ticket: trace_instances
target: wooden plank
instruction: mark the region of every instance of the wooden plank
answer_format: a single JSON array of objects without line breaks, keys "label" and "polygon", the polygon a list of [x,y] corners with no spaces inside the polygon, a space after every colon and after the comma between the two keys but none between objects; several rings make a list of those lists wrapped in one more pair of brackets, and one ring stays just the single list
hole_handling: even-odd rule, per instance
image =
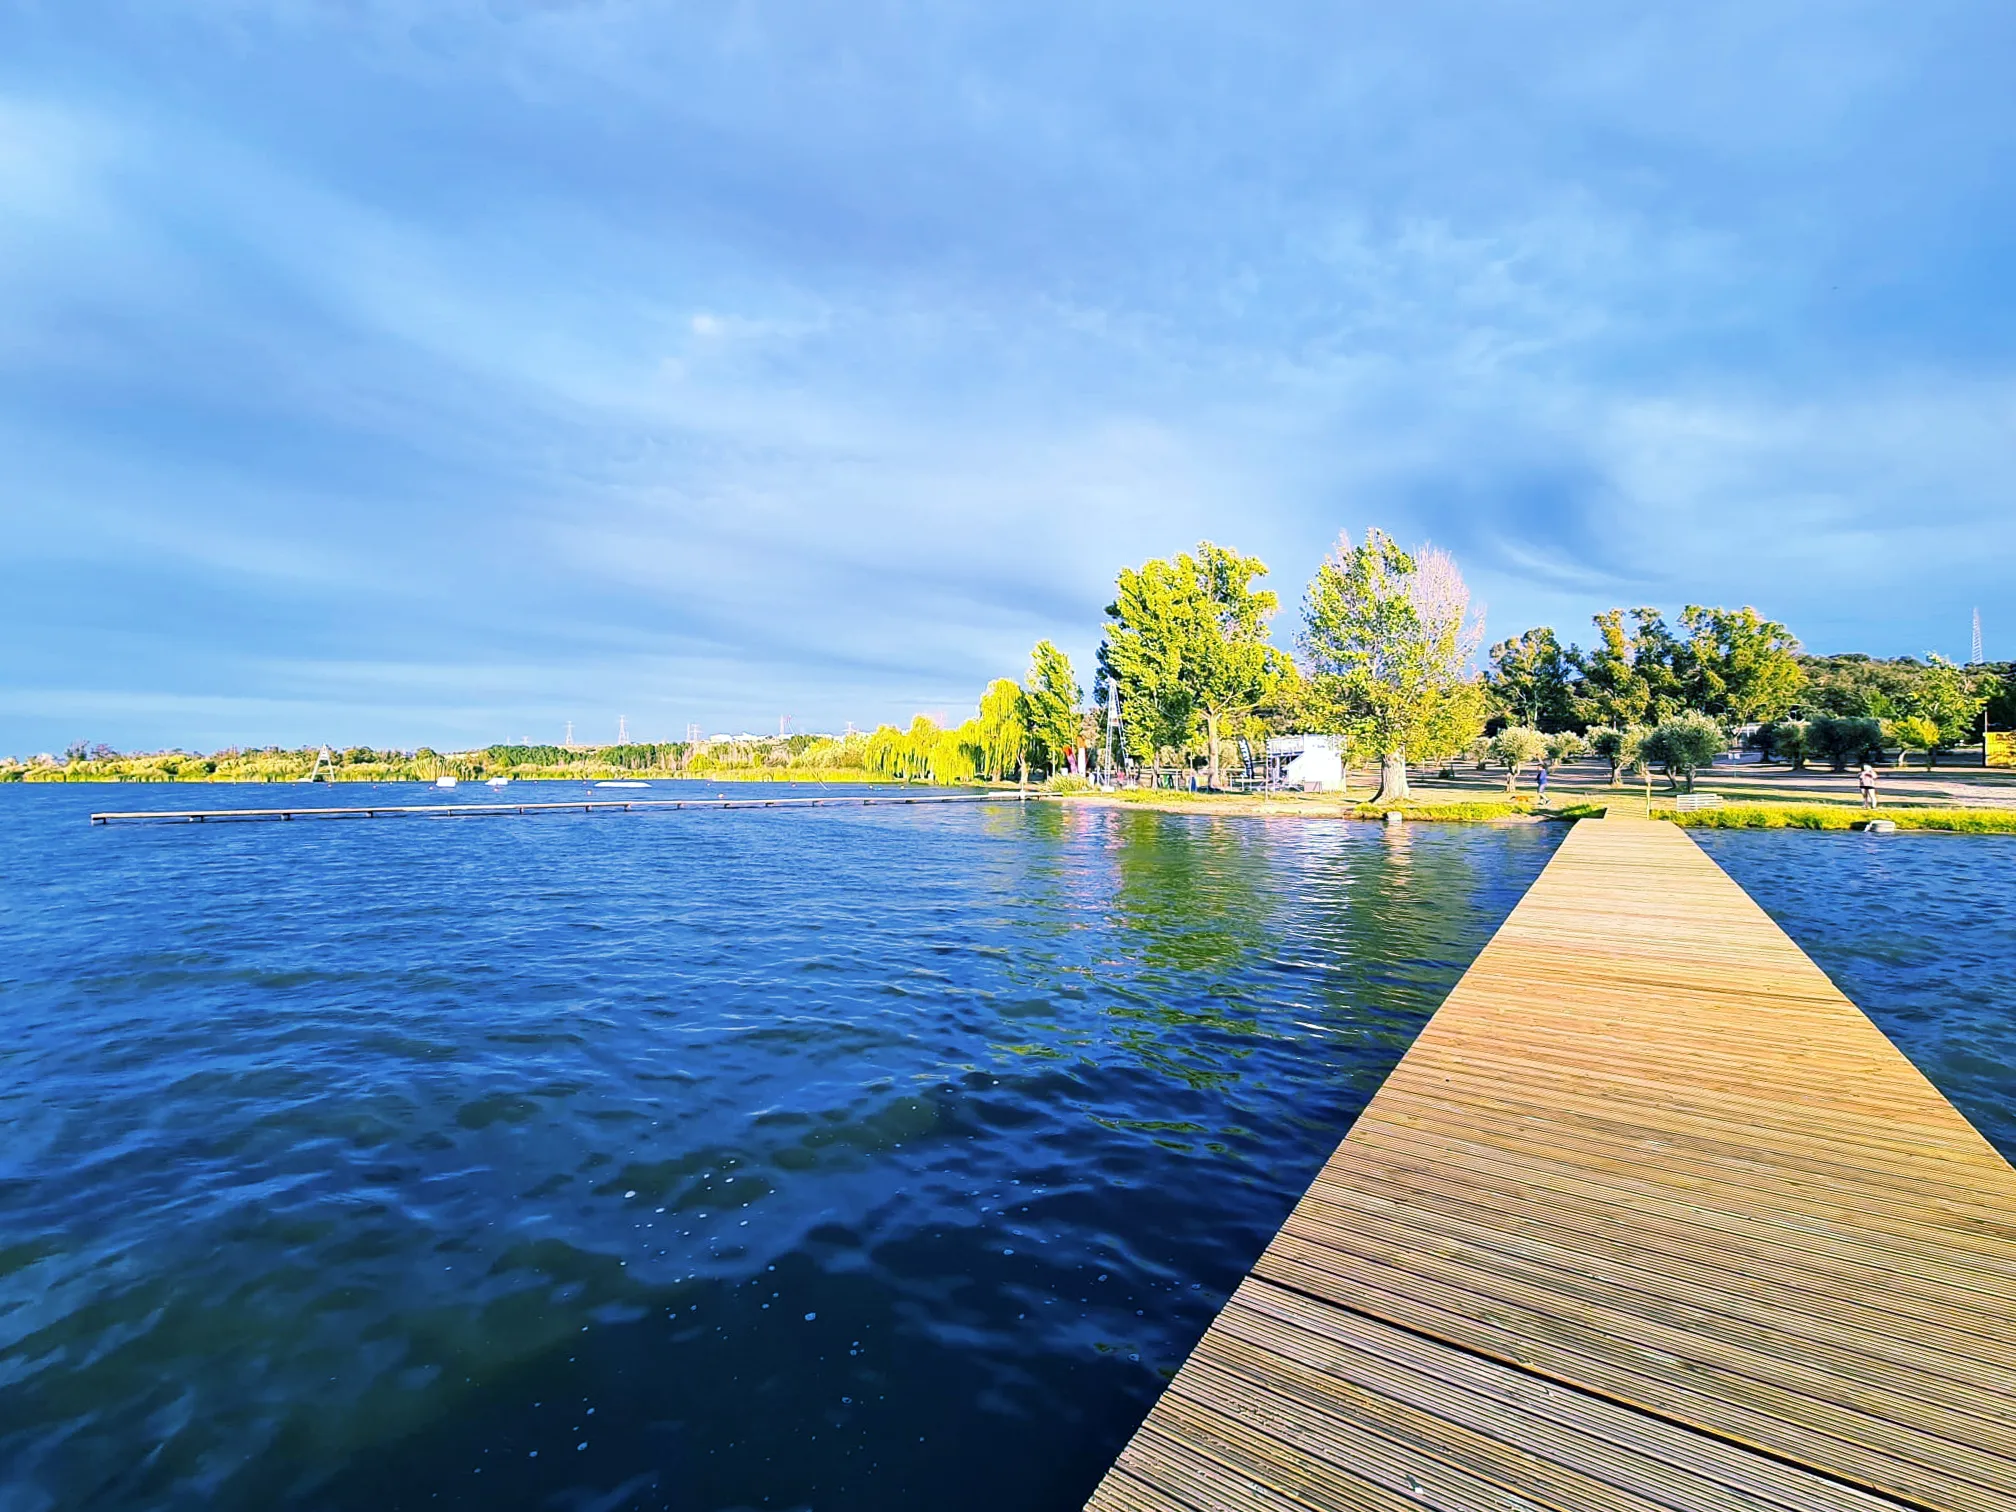
[{"label": "wooden plank", "polygon": [[1394,1071],[1151,1413],[1091,1505],[1104,1508],[1553,1507],[1625,1512],[1641,1507],[1927,1508],[1929,1512],[2016,1512],[2016,1173],[1773,922],[1676,826],[1612,820],[1578,825]]}]

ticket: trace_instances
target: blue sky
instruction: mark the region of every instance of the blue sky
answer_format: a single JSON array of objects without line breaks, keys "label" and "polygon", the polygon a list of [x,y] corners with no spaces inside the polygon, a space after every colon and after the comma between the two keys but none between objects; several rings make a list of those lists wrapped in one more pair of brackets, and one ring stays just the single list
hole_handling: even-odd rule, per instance
[{"label": "blue sky", "polygon": [[1454,551],[1499,637],[1540,622],[1585,641],[1589,614],[1609,604],[1756,603],[1817,649],[1965,655],[1969,611],[1981,606],[1991,655],[2015,656],[2016,268],[2016,9],[1997,4],[1476,4],[680,5],[555,0],[0,0],[0,750],[309,741],[455,744],[525,736],[677,738],[686,728],[834,727],[963,708],[1047,635],[1087,666],[1115,568],[1210,538],[1262,555],[1289,610],[1331,540],[1371,524]]}]

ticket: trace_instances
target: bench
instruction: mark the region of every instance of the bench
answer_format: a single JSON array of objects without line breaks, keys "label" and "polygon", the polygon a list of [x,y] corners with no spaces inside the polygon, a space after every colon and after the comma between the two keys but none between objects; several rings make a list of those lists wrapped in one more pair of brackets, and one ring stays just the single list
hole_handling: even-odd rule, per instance
[{"label": "bench", "polygon": [[1722,795],[1713,793],[1705,794],[1684,794],[1675,799],[1675,811],[1682,812],[1721,808],[1724,802]]}]

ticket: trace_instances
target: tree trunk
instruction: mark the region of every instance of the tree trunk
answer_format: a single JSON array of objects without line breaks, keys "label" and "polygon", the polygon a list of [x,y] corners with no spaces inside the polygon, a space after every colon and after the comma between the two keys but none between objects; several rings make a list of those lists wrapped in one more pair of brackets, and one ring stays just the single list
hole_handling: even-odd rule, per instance
[{"label": "tree trunk", "polygon": [[1393,751],[1383,755],[1381,763],[1380,785],[1374,799],[1374,803],[1395,803],[1405,801],[1411,797],[1404,751]]},{"label": "tree trunk", "polygon": [[1206,713],[1207,732],[1209,787],[1215,792],[1219,787],[1220,770],[1219,763],[1219,720],[1217,715]]},{"label": "tree trunk", "polygon": [[1505,792],[1510,795],[1516,792],[1516,784],[1519,768],[1515,765],[1508,765]]}]

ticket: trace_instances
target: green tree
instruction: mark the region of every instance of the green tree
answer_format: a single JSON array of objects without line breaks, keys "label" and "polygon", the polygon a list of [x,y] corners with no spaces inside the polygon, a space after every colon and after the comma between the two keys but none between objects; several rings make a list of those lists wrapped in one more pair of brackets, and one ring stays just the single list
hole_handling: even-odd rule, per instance
[{"label": "green tree", "polygon": [[1564,730],[1576,724],[1574,664],[1551,628],[1537,627],[1491,647],[1484,680],[1499,708],[1515,723],[1550,732]]},{"label": "green tree", "polygon": [[1180,554],[1172,561],[1157,560],[1120,572],[1115,600],[1109,607],[1100,664],[1110,690],[1119,696],[1120,717],[1130,751],[1147,752],[1158,765],[1165,754],[1192,750],[1202,727],[1212,786],[1218,786],[1220,738],[1261,704],[1280,675],[1281,654],[1266,642],[1267,622],[1278,606],[1276,595],[1251,585],[1268,570],[1262,562],[1207,542],[1200,543],[1195,556]]},{"label": "green tree", "polygon": [[1026,782],[1030,737],[1027,702],[1022,690],[1012,679],[1002,678],[990,683],[983,694],[979,707],[977,742],[981,754],[979,768],[989,780],[998,781],[1017,768]]},{"label": "green tree", "polygon": [[1715,720],[1697,711],[1688,711],[1662,721],[1644,738],[1641,748],[1643,759],[1663,765],[1671,787],[1677,792],[1684,781],[1686,791],[1693,792],[1694,772],[1711,764],[1726,742],[1723,729]]},{"label": "green tree", "polygon": [[1253,582],[1268,573],[1259,558],[1244,556],[1206,541],[1199,544],[1194,570],[1200,583],[1200,611],[1187,657],[1186,678],[1191,683],[1195,705],[1204,720],[1210,787],[1220,787],[1222,743],[1265,698],[1280,675],[1279,666],[1286,659],[1267,641],[1269,621],[1278,608],[1278,597],[1270,591],[1254,589]]},{"label": "green tree", "polygon": [[1813,754],[1827,760],[1833,772],[1843,772],[1851,762],[1878,761],[1882,758],[1883,742],[1881,722],[1874,718],[1854,718],[1822,715],[1807,722],[1807,742]]},{"label": "green tree", "polygon": [[1803,769],[1812,749],[1809,725],[1804,720],[1786,719],[1773,721],[1762,726],[1755,735],[1755,743],[1765,760],[1784,760],[1794,771]]},{"label": "green tree", "polygon": [[1942,731],[1936,721],[1923,715],[1911,715],[1891,722],[1887,728],[1900,747],[1900,765],[1904,752],[1915,750],[1923,753],[1928,769],[1934,764],[1937,751],[1942,748],[1943,740]]},{"label": "green tree", "polygon": [[1596,646],[1588,653],[1575,652],[1573,657],[1580,675],[1577,713],[1585,723],[1619,727],[1663,720],[1686,706],[1694,659],[1690,646],[1675,639],[1656,608],[1640,607],[1632,610],[1612,609],[1592,617],[1599,636]]},{"label": "green tree", "polygon": [[1181,556],[1174,562],[1154,558],[1138,569],[1122,569],[1117,578],[1115,601],[1107,606],[1105,632],[1099,654],[1101,690],[1117,705],[1117,722],[1126,752],[1154,766],[1164,748],[1189,746],[1198,722],[1194,695],[1183,679],[1183,652],[1196,596],[1194,565]]},{"label": "green tree", "polygon": [[1492,737],[1489,748],[1492,758],[1506,769],[1506,790],[1508,794],[1516,790],[1517,777],[1525,766],[1545,759],[1548,753],[1548,738],[1538,730],[1527,726],[1509,726]]},{"label": "green tree", "polygon": [[1482,636],[1481,618],[1471,616],[1468,592],[1452,558],[1433,547],[1407,554],[1382,532],[1371,528],[1359,546],[1343,535],[1311,581],[1305,595],[1302,645],[1317,695],[1329,701],[1358,742],[1381,760],[1381,782],[1375,801],[1394,802],[1408,797],[1407,762],[1449,759],[1469,745],[1481,730],[1486,695],[1468,662]]},{"label": "green tree", "polygon": [[1615,786],[1624,772],[1638,769],[1643,763],[1643,745],[1649,731],[1645,727],[1633,725],[1622,728],[1600,727],[1590,730],[1587,737],[1589,748],[1609,764],[1609,782]]},{"label": "green tree", "polygon": [[1932,654],[1907,698],[1907,713],[1931,721],[1939,731],[1939,744],[1928,753],[1928,766],[1936,763],[1937,752],[1963,742],[1973,736],[1975,724],[1988,700],[1987,693],[1976,685],[1981,680],[1940,655]]},{"label": "green tree", "polygon": [[1684,661],[1688,684],[1683,690],[1688,706],[1735,724],[1774,719],[1786,714],[1796,702],[1806,677],[1798,659],[1799,643],[1782,624],[1764,619],[1751,606],[1734,611],[1688,604],[1681,615],[1687,651]]},{"label": "green tree", "polygon": [[1545,759],[1550,766],[1557,765],[1576,759],[1588,753],[1591,747],[1583,736],[1573,731],[1560,731],[1547,738]]},{"label": "green tree", "polygon": [[1034,646],[1023,695],[1030,746],[1047,773],[1062,771],[1069,751],[1078,747],[1081,737],[1082,717],[1078,708],[1083,696],[1067,655],[1045,639]]}]

